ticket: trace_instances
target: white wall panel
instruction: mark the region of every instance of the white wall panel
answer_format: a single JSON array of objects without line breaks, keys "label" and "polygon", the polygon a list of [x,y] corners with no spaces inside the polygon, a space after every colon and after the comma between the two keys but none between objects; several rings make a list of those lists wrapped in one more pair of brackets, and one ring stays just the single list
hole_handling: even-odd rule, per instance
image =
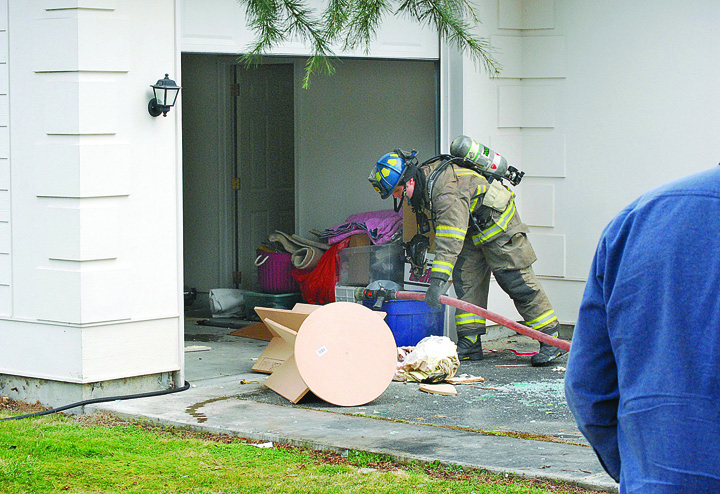
[{"label": "white wall panel", "polygon": [[38,268],[37,273],[38,287],[36,293],[37,298],[45,302],[37,308],[38,319],[48,321],[73,324],[87,324],[126,319],[130,319],[131,311],[130,295],[132,287],[128,270],[123,268],[115,268],[108,262],[86,263],[56,262],[57,268]]},{"label": "white wall panel", "polygon": [[527,177],[546,177],[561,178],[566,176],[566,140],[564,134],[543,131],[537,133],[507,134],[493,135],[490,139],[491,147],[506,158],[510,164],[525,172]]},{"label": "white wall panel", "polygon": [[566,251],[565,246],[566,240],[565,235],[561,235],[538,233],[534,228],[528,236],[536,253],[538,260],[533,264],[533,268],[536,273],[541,276],[564,277],[566,274]]},{"label": "white wall panel", "polygon": [[10,186],[10,173],[9,158],[0,158],[0,191],[6,190],[5,191],[9,190]]},{"label": "white wall panel", "polygon": [[556,99],[556,90],[554,86],[545,85],[539,86],[523,86],[522,95],[522,123],[521,127],[527,128],[532,127],[538,127],[549,128],[555,126],[555,115],[557,110]]},{"label": "white wall panel", "polygon": [[521,79],[523,76],[523,59],[522,55],[523,45],[523,38],[520,36],[491,36],[491,45],[497,50],[496,57],[499,62],[502,66],[502,70],[499,77],[504,79],[509,78],[514,78]]},{"label": "white wall panel", "polygon": [[498,52],[496,56],[503,68],[498,78],[526,79],[549,78],[564,78],[566,73],[565,38],[564,36],[491,36],[491,44]]},{"label": "white wall panel", "polygon": [[10,146],[9,139],[10,139],[8,127],[0,127],[0,158],[9,158]]},{"label": "white wall panel", "polygon": [[10,254],[0,253],[0,285],[11,285],[11,259]]},{"label": "white wall panel", "polygon": [[132,369],[135,375],[150,375],[180,368],[179,355],[176,349],[185,345],[179,338],[176,325],[170,320],[163,319],[136,323],[84,328],[82,334],[83,380],[111,380],[120,377],[127,377],[127,369]]},{"label": "white wall panel", "polygon": [[[110,324],[101,326],[75,327],[5,319],[0,326],[0,373],[76,383],[88,383],[107,380],[129,377],[128,366],[139,375],[150,375],[154,373],[178,370],[181,366],[178,353],[166,350],[183,344],[177,332],[177,325],[173,319],[164,319]],[[4,310],[2,304],[4,292],[8,287],[0,286],[0,311]]]},{"label": "white wall panel", "polygon": [[537,177],[550,177],[561,178],[566,176],[566,148],[565,135],[556,133],[548,134],[534,134],[526,133],[523,137],[522,157],[519,163],[528,176]]},{"label": "white wall panel", "polygon": [[67,81],[63,80],[57,81],[48,80],[45,85],[45,96],[42,111],[44,115],[44,129],[47,134],[65,135],[116,134],[118,126],[117,116],[118,112],[119,92],[118,83],[101,81]]},{"label": "white wall panel", "polygon": [[43,7],[47,10],[66,10],[81,9],[104,10],[114,10],[117,2],[117,0],[43,0]]},{"label": "white wall panel", "polygon": [[525,223],[530,226],[551,227],[555,226],[555,187],[551,184],[538,184],[527,179],[522,182],[522,202],[521,217]]},{"label": "white wall panel", "polygon": [[498,0],[498,29],[549,29],[553,28],[555,24],[554,15],[554,4],[553,0]]},{"label": "white wall panel", "polygon": [[523,88],[519,85],[503,85],[497,87],[497,109],[498,107],[497,124],[497,128],[508,127],[523,127]]},{"label": "white wall panel", "polygon": [[[112,33],[115,39],[130,40],[133,36],[131,27],[126,19],[102,16],[104,18],[71,16],[67,17],[42,19],[38,28],[33,67],[36,72],[83,71],[126,72],[128,69],[130,52],[124,43],[107,43],[107,33]],[[67,50],[68,45],[78,47],[73,50]]]},{"label": "white wall panel", "polygon": [[[8,63],[0,63],[0,94],[4,95],[8,95]],[[5,33],[0,32],[0,37]]]},{"label": "white wall panel", "polygon": [[6,190],[0,190],[0,222],[6,222],[10,221],[10,203],[11,205],[10,196],[10,191]]},{"label": "white wall panel", "polygon": [[49,259],[75,261],[85,261],[111,259],[118,258],[120,247],[119,216],[120,212],[118,207],[92,207],[88,205],[76,207],[47,207],[46,226],[43,233],[49,243],[47,251]]},{"label": "white wall panel", "polygon": [[7,316],[11,315],[12,305],[12,290],[11,286],[7,285],[0,285],[0,315]]},{"label": "white wall panel", "polygon": [[11,244],[10,227],[9,223],[5,222],[0,222],[0,254],[10,254]]},{"label": "white wall panel", "polygon": [[8,126],[9,122],[9,100],[7,94],[0,94],[0,127],[4,127]]},{"label": "white wall panel", "polygon": [[80,382],[82,377],[82,366],[81,343],[82,330],[78,328],[60,327],[51,325],[4,320],[0,326],[0,337],[4,344],[0,346],[0,373],[4,374],[42,378],[61,381]]},{"label": "white wall panel", "polygon": [[0,0],[0,31],[7,31],[8,25],[8,0]]},{"label": "white wall panel", "polygon": [[52,143],[37,146],[36,151],[37,162],[42,169],[37,182],[36,192],[39,196],[85,198],[111,196],[128,196],[131,190],[130,163],[131,152],[129,145],[116,142],[108,142],[104,144]]},{"label": "white wall panel", "polygon": [[232,53],[236,51],[238,46],[248,41],[238,37],[239,31],[244,24],[244,17],[242,9],[236,2],[229,2],[225,0],[205,0],[201,2],[189,0],[179,2],[181,21],[181,33],[183,44],[183,51],[193,51],[223,53]]},{"label": "white wall panel", "polygon": [[[256,38],[255,33],[248,28],[244,8],[235,0],[211,0],[200,2],[196,0],[179,0],[181,23],[181,51],[186,52],[239,54],[245,53]],[[363,49],[346,50],[341,46],[333,47],[335,55],[342,56],[384,58],[439,59],[439,42],[437,33],[428,26],[421,26],[404,17],[389,17],[380,27],[367,52]],[[290,39],[269,50],[268,54],[281,55],[306,56],[311,54],[311,49],[302,42]],[[318,0],[310,2],[311,6],[323,7],[324,3]]]},{"label": "white wall panel", "polygon": [[528,86],[506,85],[498,87],[498,127],[549,128],[554,127],[556,107],[554,86]]},{"label": "white wall panel", "polygon": [[524,79],[541,78],[564,78],[566,75],[566,67],[567,59],[565,49],[566,38],[563,36],[534,36],[532,37],[523,37],[522,42],[522,76]]}]

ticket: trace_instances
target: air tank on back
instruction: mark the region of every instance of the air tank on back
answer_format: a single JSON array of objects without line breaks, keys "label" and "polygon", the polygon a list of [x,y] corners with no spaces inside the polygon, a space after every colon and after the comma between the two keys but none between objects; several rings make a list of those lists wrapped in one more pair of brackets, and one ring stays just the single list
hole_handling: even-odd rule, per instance
[{"label": "air tank on back", "polygon": [[506,179],[514,185],[518,184],[524,174],[508,164],[505,158],[488,147],[481,144],[467,136],[462,135],[455,138],[452,142],[450,148],[451,155],[471,161],[478,169],[482,173],[489,178],[495,177],[501,179]]}]

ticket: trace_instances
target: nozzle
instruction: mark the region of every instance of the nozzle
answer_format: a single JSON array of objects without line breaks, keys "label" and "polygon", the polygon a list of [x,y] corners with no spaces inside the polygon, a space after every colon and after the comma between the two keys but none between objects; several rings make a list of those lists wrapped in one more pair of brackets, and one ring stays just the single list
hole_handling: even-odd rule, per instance
[{"label": "nozzle", "polygon": [[371,283],[365,288],[360,287],[355,290],[354,295],[356,300],[376,300],[376,302],[373,306],[373,309],[380,309],[385,301],[395,299],[395,295],[401,288],[397,283],[387,280],[379,280]]}]

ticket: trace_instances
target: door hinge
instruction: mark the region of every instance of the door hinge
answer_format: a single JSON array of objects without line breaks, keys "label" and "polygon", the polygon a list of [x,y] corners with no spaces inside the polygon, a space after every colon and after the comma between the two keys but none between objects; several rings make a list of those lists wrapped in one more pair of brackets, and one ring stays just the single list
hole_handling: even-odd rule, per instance
[{"label": "door hinge", "polygon": [[236,285],[240,285],[242,281],[242,277],[241,272],[237,271],[236,271],[232,273],[233,283]]},{"label": "door hinge", "polygon": [[240,189],[241,183],[240,178],[235,178],[235,177],[231,179],[232,186],[232,190],[239,191]]},{"label": "door hinge", "polygon": [[240,90],[240,85],[236,83],[232,83],[231,86],[231,95],[234,96],[239,96]]}]

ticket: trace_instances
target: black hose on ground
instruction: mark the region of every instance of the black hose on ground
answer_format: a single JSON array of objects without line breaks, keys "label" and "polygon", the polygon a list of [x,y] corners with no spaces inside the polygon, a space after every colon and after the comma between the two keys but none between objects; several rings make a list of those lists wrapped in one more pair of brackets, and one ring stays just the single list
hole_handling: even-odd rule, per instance
[{"label": "black hose on ground", "polygon": [[188,390],[190,386],[190,382],[186,381],[182,387],[173,388],[165,390],[135,394],[98,398],[86,400],[39,412],[0,419],[0,421],[16,420],[21,419],[46,415],[59,412],[80,406],[99,403],[157,396]]}]

